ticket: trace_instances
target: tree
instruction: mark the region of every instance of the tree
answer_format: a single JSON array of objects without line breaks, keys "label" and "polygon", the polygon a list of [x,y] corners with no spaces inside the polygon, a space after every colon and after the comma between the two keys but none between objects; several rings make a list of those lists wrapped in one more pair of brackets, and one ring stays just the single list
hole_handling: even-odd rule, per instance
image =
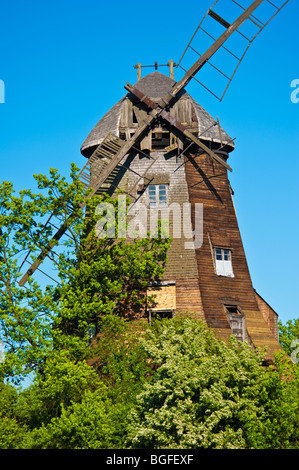
[{"label": "tree", "polygon": [[41,199],[38,195],[35,201],[31,196],[26,200],[27,191],[21,191],[19,196],[15,196],[12,184],[4,181],[0,186],[0,334],[5,353],[5,360],[0,363],[0,377],[10,377],[17,381],[20,374],[24,376],[32,370],[38,368],[43,359],[49,352],[52,346],[50,326],[56,311],[56,305],[53,300],[51,288],[42,289],[37,283],[31,280],[27,289],[21,289],[16,285],[19,277],[19,257],[31,249],[33,253],[37,250],[35,243],[43,243],[47,234],[49,234],[49,228],[41,232],[42,224],[41,220],[46,212],[46,205],[41,204]]},{"label": "tree", "polygon": [[[144,306],[146,301],[145,292],[148,282],[162,276],[164,271],[169,240],[162,238],[160,232],[157,238],[137,239],[130,243],[125,239],[111,239],[106,236],[100,236],[95,229],[103,214],[97,214],[97,206],[104,203],[112,207],[116,215],[116,234],[117,230],[118,200],[107,195],[88,197],[77,177],[77,169],[73,164],[70,184],[54,169],[50,169],[50,176],[34,175],[40,192],[36,194],[29,190],[20,191],[19,195],[15,195],[12,184],[7,181],[0,185],[0,336],[4,344],[5,360],[0,365],[0,377],[8,378],[16,383],[33,371],[42,371],[45,363],[53,351],[67,349],[73,361],[82,360],[87,353],[88,330],[99,322],[102,317],[110,314],[122,316],[131,314]],[[59,282],[56,286],[50,284],[43,286],[30,277],[25,288],[20,288],[17,283],[20,278],[20,262],[26,255],[33,260],[47,244],[56,229],[45,222],[52,213],[55,217],[54,225],[68,223],[68,238],[56,243],[49,256],[54,264]],[[85,209],[81,208],[85,201]]]},{"label": "tree", "polygon": [[264,375],[258,395],[259,399],[257,403],[261,411],[258,419],[249,421],[245,426],[248,445],[250,447],[261,449],[299,449],[299,370],[298,363],[293,365],[283,352],[278,352],[275,359],[274,366],[270,366]]},{"label": "tree", "polygon": [[[126,417],[135,402],[136,395],[150,371],[148,364],[143,362],[142,352],[136,339],[141,330],[128,332],[129,319],[150,300],[144,295],[148,282],[163,276],[169,239],[162,238],[160,230],[156,239],[133,240],[130,244],[124,239],[101,237],[96,229],[101,215],[97,210],[99,204],[112,207],[116,215],[116,234],[118,218],[118,200],[105,195],[86,198],[76,174],[77,170],[73,165],[70,184],[52,168],[49,176],[34,175],[40,192],[36,194],[26,189],[15,195],[12,184],[7,181],[0,185],[0,337],[4,346],[4,353],[0,365],[1,407],[0,448],[100,448],[120,445],[126,433]],[[54,213],[54,225],[68,224],[68,237],[55,244],[49,256],[54,264],[58,284],[38,284],[38,277],[29,278],[25,288],[19,287],[20,265],[26,254],[28,260],[34,260],[53,235],[55,228],[44,222]],[[4,380],[18,385],[27,375],[34,373],[32,385],[23,391],[10,385],[4,385]],[[91,347],[90,331],[98,334]],[[125,207],[130,203],[125,198]],[[84,200],[85,210],[81,209]]]},{"label": "tree", "polygon": [[[202,322],[179,316],[171,320],[156,322],[150,329],[146,324],[135,320],[135,312],[144,307],[146,285],[163,274],[169,240],[163,238],[159,229],[157,238],[136,240],[128,244],[126,240],[99,236],[96,228],[101,216],[97,209],[99,204],[107,204],[116,215],[116,234],[119,208],[118,200],[103,195],[86,199],[73,166],[70,184],[54,170],[50,170],[50,176],[35,175],[41,193],[36,194],[26,189],[16,197],[11,183],[4,182],[0,187],[0,337],[5,348],[0,363],[0,448],[119,448],[123,447],[174,448],[298,448],[298,364],[291,364],[285,356],[277,357],[274,367],[265,369],[261,366],[263,354],[232,338],[228,345],[216,339],[212,331]],[[60,224],[69,223],[69,238],[56,245],[49,255],[54,263],[59,284],[40,285],[35,278],[29,279],[26,288],[19,288],[20,263],[26,253],[34,259],[52,236],[54,228],[44,223],[52,212]],[[31,386],[22,391],[12,385],[33,372],[34,376]],[[83,199],[86,203],[86,211],[82,210]]]},{"label": "tree", "polygon": [[2,383],[0,383],[0,449],[17,449],[26,446],[28,434],[28,428],[25,423],[21,424],[16,415],[16,408],[18,404],[19,396],[18,391],[13,386]]},{"label": "tree", "polygon": [[299,319],[294,319],[286,322],[286,325],[283,325],[281,321],[278,322],[279,334],[279,341],[282,347],[287,354],[296,356],[299,361],[298,353],[296,354],[295,348],[299,348]]},{"label": "tree", "polygon": [[[138,339],[145,327],[144,323],[139,325],[138,325],[113,316],[102,319],[101,332],[90,349],[90,356],[87,362],[81,362],[75,365],[68,360],[59,360],[58,367],[51,360],[45,376],[40,381],[36,383],[32,390],[35,394],[35,406],[30,408],[31,420],[31,431],[27,440],[30,448],[57,449],[89,449],[120,448],[124,447],[127,427],[127,417],[129,412],[136,404],[136,396],[141,390],[146,379],[152,372],[149,365],[145,360],[145,355],[140,346]],[[37,411],[39,415],[37,422],[32,420]]]},{"label": "tree", "polygon": [[62,405],[61,415],[51,420],[50,424],[41,427],[32,433],[30,448],[55,449],[102,449],[117,448],[121,447],[123,429],[122,428],[122,422],[123,414],[120,406],[115,406],[109,396],[108,391],[103,387],[92,393],[88,392],[82,393],[81,401],[77,403],[72,403],[67,409]]},{"label": "tree", "polygon": [[37,373],[31,386],[21,392],[9,385],[0,384],[4,388],[0,392],[1,417],[0,434],[0,448],[69,449],[79,449],[122,448],[126,437],[128,412],[136,405],[136,395],[141,392],[144,383],[153,373],[138,340],[146,327],[145,322],[130,322],[113,315],[101,319],[101,333],[88,349],[89,355],[88,360],[74,361],[67,350],[53,352],[44,365],[43,371]]},{"label": "tree", "polygon": [[[208,448],[287,447],[298,446],[298,436],[296,432],[298,404],[293,402],[298,385],[298,377],[290,380],[289,364],[284,363],[285,381],[282,381],[282,373],[272,369],[266,370],[261,366],[263,354],[258,351],[252,351],[247,343],[239,343],[232,335],[228,345],[216,339],[213,333],[204,323],[188,318],[179,317],[159,324],[147,334],[143,341],[143,347],[152,363],[158,370],[151,381],[145,384],[144,389],[138,397],[137,407],[130,413],[127,446],[134,448]],[[265,433],[268,421],[273,420],[270,433]],[[287,436],[283,435],[288,425],[289,429]],[[285,424],[281,425],[282,417]]]}]

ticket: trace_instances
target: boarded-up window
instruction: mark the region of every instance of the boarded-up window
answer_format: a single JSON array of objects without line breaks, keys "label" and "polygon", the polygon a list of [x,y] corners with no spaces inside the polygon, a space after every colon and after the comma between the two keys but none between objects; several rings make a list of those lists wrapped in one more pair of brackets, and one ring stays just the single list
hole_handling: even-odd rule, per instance
[{"label": "boarded-up window", "polygon": [[148,309],[149,317],[149,321],[152,318],[170,318],[174,315],[176,308],[176,287],[175,282],[165,282],[160,284],[154,285],[148,288],[147,293],[148,297],[149,296],[155,295],[154,305],[150,305]]}]

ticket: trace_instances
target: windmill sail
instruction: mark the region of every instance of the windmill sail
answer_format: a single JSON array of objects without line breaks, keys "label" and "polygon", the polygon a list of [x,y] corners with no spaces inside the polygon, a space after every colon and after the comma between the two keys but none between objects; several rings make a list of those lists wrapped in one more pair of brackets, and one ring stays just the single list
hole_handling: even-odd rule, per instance
[{"label": "windmill sail", "polygon": [[[260,0],[253,2],[247,10],[239,3],[235,0],[229,0],[225,4],[223,0],[217,0],[207,12],[196,29],[176,66],[182,69],[186,74],[183,80],[184,84],[189,73],[183,65],[187,58],[187,53],[193,56],[200,57],[197,61],[199,68],[206,63],[210,65],[216,72],[215,82],[214,86],[220,82],[224,86],[219,97],[219,91],[211,88],[195,77],[196,68],[194,63],[194,72],[192,72],[192,77],[209,92],[221,101],[225,95],[234,77],[250,46],[254,40],[268,24],[281,10],[288,2],[288,0],[279,5],[276,3],[280,0],[275,0],[275,3],[269,0]],[[235,12],[242,10],[243,14],[233,22],[229,22],[214,10],[223,8],[225,15],[227,8],[227,3],[236,7]],[[212,56],[220,49],[226,53],[221,58],[221,65],[217,66],[211,61]],[[198,50],[205,39],[213,42],[209,50],[202,54]],[[225,28],[225,32],[217,38],[219,31],[219,25]],[[235,41],[231,41],[232,45],[226,45],[228,37],[233,37]],[[265,6],[269,7],[264,11],[258,11]],[[262,15],[262,19],[256,16],[255,11],[256,9],[259,16]],[[224,70],[223,63],[229,64]],[[240,28],[243,24],[243,30]]]},{"label": "windmill sail", "polygon": [[[205,151],[212,157],[228,169],[231,169],[225,162],[210,149],[204,146],[202,142],[185,129],[180,122],[173,120],[166,109],[171,107],[178,95],[202,68],[225,43],[232,34],[235,33],[246,20],[256,21],[252,16],[254,11],[265,1],[272,3],[267,0],[256,0],[246,9],[244,9],[239,17],[231,24],[211,9],[207,12],[210,17],[226,29],[186,72],[182,79],[177,82],[164,96],[158,106],[149,100],[147,96],[140,96],[137,89],[131,89],[137,99],[146,106],[148,111],[146,118],[141,121],[133,135],[126,141],[110,133],[106,137],[100,145],[98,146],[80,172],[79,177],[85,188],[92,188],[89,197],[100,191],[105,183],[110,184],[109,179],[113,173],[120,170],[122,160],[143,137],[158,119],[162,118],[167,120],[174,126],[180,130],[190,141],[195,143]],[[45,248],[23,276],[19,282],[19,286],[24,286],[28,279],[40,265],[58,241],[67,230],[74,217],[74,212],[61,226]],[[95,177],[91,178],[91,167],[95,162],[100,163],[95,173]],[[278,13],[281,8],[275,7]]]}]

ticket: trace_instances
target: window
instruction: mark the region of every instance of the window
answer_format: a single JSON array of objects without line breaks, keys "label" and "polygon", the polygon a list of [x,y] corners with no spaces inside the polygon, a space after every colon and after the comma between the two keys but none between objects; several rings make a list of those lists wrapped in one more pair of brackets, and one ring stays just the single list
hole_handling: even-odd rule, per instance
[{"label": "window", "polygon": [[149,324],[153,318],[158,319],[168,318],[172,318],[175,314],[176,308],[176,285],[175,281],[158,281],[150,284],[147,290],[147,297],[151,297],[151,300],[148,299],[148,304]]},{"label": "window", "polygon": [[168,146],[170,145],[170,132],[168,131],[153,131],[152,134],[152,149],[163,149]]},{"label": "window", "polygon": [[241,313],[237,306],[225,306],[226,309],[229,314],[234,314],[236,315],[241,314]]},{"label": "window", "polygon": [[158,185],[149,185],[148,189],[149,201],[149,207],[151,208],[155,208],[166,207],[167,205],[167,185],[165,184],[160,184]]},{"label": "window", "polygon": [[229,321],[232,332],[238,340],[243,342],[245,339],[245,317],[246,316],[242,315],[229,314],[228,317],[229,317]]},{"label": "window", "polygon": [[232,261],[231,250],[222,248],[216,248],[215,251],[215,263],[216,273],[223,276],[234,277],[232,266]]},{"label": "window", "polygon": [[154,319],[158,320],[167,319],[165,318],[169,319],[173,318],[175,313],[175,310],[171,310],[169,309],[167,310],[157,310],[149,311],[149,323],[151,323],[151,320]]},{"label": "window", "polygon": [[245,341],[246,337],[246,332],[245,315],[241,314],[240,310],[235,306],[225,306],[229,322],[232,332],[239,341]]},{"label": "window", "polygon": [[232,332],[239,341],[245,341],[246,337],[246,328],[245,315],[243,315],[241,311],[237,305],[225,305],[225,308],[227,316]]}]

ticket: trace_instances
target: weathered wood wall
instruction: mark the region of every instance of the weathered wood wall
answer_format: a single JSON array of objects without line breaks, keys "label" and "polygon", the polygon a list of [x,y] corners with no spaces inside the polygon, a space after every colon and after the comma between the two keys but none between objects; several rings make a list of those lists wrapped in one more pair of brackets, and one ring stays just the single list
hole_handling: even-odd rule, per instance
[{"label": "weathered wood wall", "polygon": [[[183,217],[179,220],[175,219],[170,213],[169,222],[169,233],[171,237],[180,230],[183,238],[173,238],[168,254],[168,260],[164,280],[176,280],[176,300],[177,310],[194,312],[199,317],[203,318],[203,310],[198,281],[198,272],[195,253],[195,249],[185,249],[184,244],[186,240],[183,236]],[[138,156],[131,162],[130,167],[134,172],[127,171],[120,184],[123,189],[129,193],[138,195],[136,191],[136,183],[139,179],[138,174],[143,174],[150,165],[152,165],[146,175],[150,180],[152,184],[168,184],[168,201],[169,205],[175,203],[181,206],[189,201],[189,196],[185,173],[185,168],[183,156],[178,157],[174,155],[170,156],[164,152],[151,152],[151,160],[141,155]],[[148,207],[148,194],[146,190],[137,201]],[[149,181],[145,178],[139,182],[145,184]],[[152,164],[153,159],[157,158],[156,162]],[[150,226],[148,218],[148,228]]]},{"label": "weathered wood wall", "polygon": [[[207,155],[189,155],[186,159],[185,168],[190,200],[193,206],[196,202],[203,202],[204,232],[204,238],[202,247],[196,253],[199,276],[199,282],[206,320],[211,327],[218,328],[229,328],[225,311],[224,304],[232,305],[236,304],[243,310],[258,310],[257,303],[248,268],[231,195],[227,172],[220,164],[211,162]],[[215,272],[211,247],[211,243],[215,246],[231,249],[232,255],[232,261],[234,277],[219,276]]]},{"label": "weathered wood wall", "polygon": [[268,303],[256,292],[256,297],[259,307],[264,319],[266,322],[276,340],[278,340],[278,315]]},{"label": "weathered wood wall", "polygon": [[[221,338],[227,339],[231,331],[225,305],[230,305],[238,307],[241,313],[245,314],[247,330],[253,332],[254,340],[248,331],[250,338],[255,346],[259,345],[263,342],[269,345],[268,357],[273,357],[274,349],[280,349],[275,337],[273,316],[263,307],[264,314],[268,316],[268,322],[265,321],[259,308],[262,302],[258,301],[252,284],[234,207],[231,190],[226,170],[218,163],[213,162],[204,154],[199,155],[195,153],[185,157],[185,169],[190,201],[194,207],[195,202],[203,202],[204,236],[202,247],[196,251],[199,285],[206,323],[213,328]],[[231,250],[234,277],[221,276],[216,274],[213,259],[213,247],[221,247]],[[257,336],[256,326],[261,334]]]}]

